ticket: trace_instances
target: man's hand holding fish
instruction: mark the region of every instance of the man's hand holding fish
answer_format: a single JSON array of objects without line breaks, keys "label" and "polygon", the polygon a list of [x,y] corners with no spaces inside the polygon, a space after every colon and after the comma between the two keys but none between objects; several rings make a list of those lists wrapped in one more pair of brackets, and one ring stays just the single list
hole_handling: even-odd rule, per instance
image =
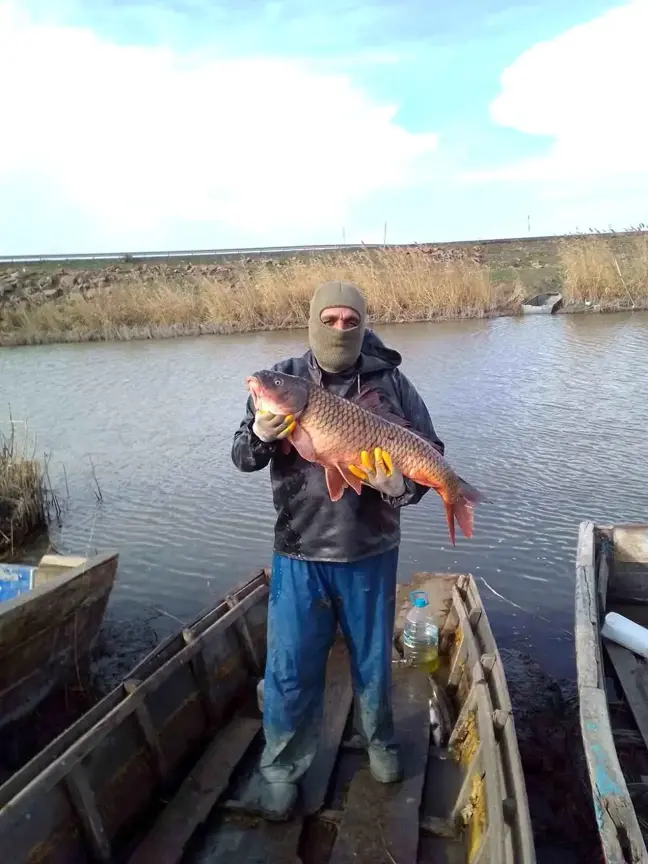
[{"label": "man's hand holding fish", "polygon": [[394,467],[389,453],[378,447],[373,452],[373,459],[366,450],[360,452],[360,465],[352,464],[348,466],[350,472],[367,485],[388,496],[397,498],[404,494],[406,490],[404,478],[398,467]]}]

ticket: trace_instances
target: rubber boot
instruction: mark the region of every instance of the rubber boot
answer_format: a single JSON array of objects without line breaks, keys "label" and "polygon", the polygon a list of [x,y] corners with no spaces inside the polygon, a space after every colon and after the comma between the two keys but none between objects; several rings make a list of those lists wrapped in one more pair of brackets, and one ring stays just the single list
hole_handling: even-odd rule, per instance
[{"label": "rubber boot", "polygon": [[403,779],[403,769],[401,764],[399,751],[395,748],[387,748],[375,746],[370,746],[368,750],[369,762],[371,774],[378,783],[388,784],[397,782]]},{"label": "rubber boot", "polygon": [[266,820],[279,822],[289,820],[293,815],[298,795],[298,788],[296,784],[284,782],[263,782],[259,799],[259,808]]}]

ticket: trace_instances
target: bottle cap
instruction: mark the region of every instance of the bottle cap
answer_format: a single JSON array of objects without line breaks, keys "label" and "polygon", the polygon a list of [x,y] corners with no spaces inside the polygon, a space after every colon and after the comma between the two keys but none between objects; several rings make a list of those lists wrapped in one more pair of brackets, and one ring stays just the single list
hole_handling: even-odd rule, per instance
[{"label": "bottle cap", "polygon": [[414,591],[410,593],[410,599],[412,603],[415,607],[421,608],[427,606],[429,601],[427,593],[423,591]]}]

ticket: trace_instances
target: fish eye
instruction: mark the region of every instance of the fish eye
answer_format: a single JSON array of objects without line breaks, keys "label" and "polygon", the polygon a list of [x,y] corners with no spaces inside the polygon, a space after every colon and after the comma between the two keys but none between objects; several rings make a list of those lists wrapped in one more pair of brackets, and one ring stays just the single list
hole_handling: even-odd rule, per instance
[{"label": "fish eye", "polygon": [[275,386],[281,386],[282,384],[282,379],[280,378],[275,378],[274,381]]}]

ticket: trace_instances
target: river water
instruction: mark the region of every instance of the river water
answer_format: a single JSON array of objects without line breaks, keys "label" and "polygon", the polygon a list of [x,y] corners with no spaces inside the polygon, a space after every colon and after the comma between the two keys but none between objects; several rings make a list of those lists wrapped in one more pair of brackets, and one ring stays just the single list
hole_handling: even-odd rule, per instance
[{"label": "river water", "polygon": [[[573,315],[379,327],[380,336],[404,355],[403,369],[426,401],[452,466],[489,496],[491,503],[476,508],[474,539],[450,544],[440,499],[433,491],[403,514],[401,579],[420,569],[474,573],[500,645],[528,651],[556,676],[573,675],[574,556],[579,520],[640,520],[648,518],[648,314],[596,315]],[[108,614],[114,620],[150,619],[161,638],[270,559],[274,516],[267,471],[245,476],[234,469],[230,457],[231,439],[245,409],[244,375],[305,348],[305,331],[160,341],[0,349],[0,423],[11,413],[37,436],[38,450],[51,453],[50,475],[66,506],[62,527],[51,532],[58,551],[84,554],[113,547],[120,551],[119,573]],[[95,476],[103,498],[97,498]]]}]

